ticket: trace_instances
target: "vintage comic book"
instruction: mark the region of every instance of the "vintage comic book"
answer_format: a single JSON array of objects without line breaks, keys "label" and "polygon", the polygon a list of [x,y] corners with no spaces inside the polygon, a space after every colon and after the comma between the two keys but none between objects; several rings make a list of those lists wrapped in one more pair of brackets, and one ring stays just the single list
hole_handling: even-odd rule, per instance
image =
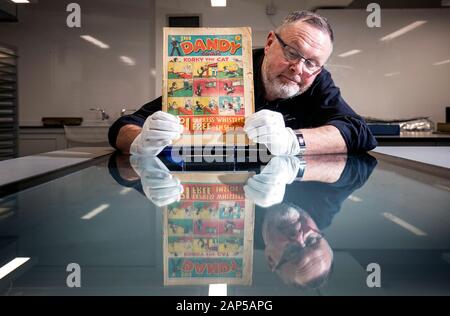
[{"label": "vintage comic book", "polygon": [[247,172],[201,172],[175,173],[183,185],[184,190],[179,202],[175,202],[164,208],[163,219],[164,285],[191,285],[220,283],[246,285],[251,284],[252,274],[254,219],[254,205],[252,201],[246,199],[243,187],[253,173]]},{"label": "vintage comic book", "polygon": [[182,138],[174,142],[175,146],[189,145],[198,146],[229,144],[231,139],[236,145],[245,145],[248,141],[242,129],[244,125],[245,118],[254,112],[253,76],[252,57],[251,28],[246,27],[239,28],[164,28],[163,75],[163,111],[179,116],[185,129]]}]

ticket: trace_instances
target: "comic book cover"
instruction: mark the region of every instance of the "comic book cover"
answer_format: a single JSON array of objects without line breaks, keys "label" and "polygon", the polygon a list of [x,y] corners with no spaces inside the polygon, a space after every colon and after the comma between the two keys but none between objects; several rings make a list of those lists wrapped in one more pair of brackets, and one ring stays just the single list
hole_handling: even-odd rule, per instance
[{"label": "comic book cover", "polygon": [[[232,137],[235,145],[245,145],[248,141],[242,129],[245,122],[245,118],[254,112],[251,29],[247,27],[240,28],[164,28],[163,75],[163,111],[179,116],[184,127],[184,132],[181,139],[177,140],[173,145],[222,145]],[[228,132],[228,138],[224,137]]]},{"label": "comic book cover", "polygon": [[173,173],[181,180],[184,190],[180,200],[165,207],[163,211],[164,253],[164,285],[190,285],[220,283],[247,285],[251,284],[253,257],[254,205],[252,201],[246,199],[243,188],[248,179],[254,173],[246,172],[201,172]]}]

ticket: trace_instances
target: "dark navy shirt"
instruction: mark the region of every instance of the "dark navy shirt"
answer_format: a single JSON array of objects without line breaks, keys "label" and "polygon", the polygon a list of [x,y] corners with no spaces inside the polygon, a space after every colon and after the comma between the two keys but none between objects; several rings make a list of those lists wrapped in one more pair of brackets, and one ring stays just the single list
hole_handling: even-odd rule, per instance
[{"label": "dark navy shirt", "polygon": [[[339,212],[344,201],[355,191],[364,186],[375,168],[377,164],[377,159],[366,153],[349,155],[344,169],[339,179],[334,183],[326,183],[315,181],[295,181],[286,187],[283,203],[293,204],[307,212],[311,217],[321,231],[330,226],[335,215]],[[256,249],[264,249],[265,246],[262,235],[262,228],[265,216],[268,209],[256,206],[255,215],[255,227],[254,244]],[[276,205],[271,207],[276,209]]]},{"label": "dark navy shirt", "polygon": [[[264,87],[261,76],[261,67],[264,56],[263,49],[258,49],[253,51],[254,86],[255,96],[255,111],[267,109],[282,113],[285,119],[286,126],[294,129],[319,127],[326,125],[333,125],[339,130],[347,146],[349,152],[367,151],[376,147],[377,143],[370,131],[363,118],[356,114],[344,100],[341,95],[340,90],[334,83],[329,72],[325,68],[320,72],[309,89],[300,95],[286,99],[280,99],[269,102],[264,98],[265,94]],[[142,126],[148,116],[162,109],[162,96],[143,106],[133,114],[124,116],[118,119],[111,127],[109,131],[109,141],[112,147],[116,148],[116,141],[120,128],[128,124]]]}]

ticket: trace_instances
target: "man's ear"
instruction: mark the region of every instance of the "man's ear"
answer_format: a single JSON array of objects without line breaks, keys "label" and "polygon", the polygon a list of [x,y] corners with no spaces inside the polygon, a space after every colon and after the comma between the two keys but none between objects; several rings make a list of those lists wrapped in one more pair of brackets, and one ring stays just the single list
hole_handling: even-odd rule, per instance
[{"label": "man's ear", "polygon": [[264,49],[264,53],[266,54],[268,53],[268,49],[274,44],[275,38],[275,34],[272,30],[268,35],[266,41]]}]

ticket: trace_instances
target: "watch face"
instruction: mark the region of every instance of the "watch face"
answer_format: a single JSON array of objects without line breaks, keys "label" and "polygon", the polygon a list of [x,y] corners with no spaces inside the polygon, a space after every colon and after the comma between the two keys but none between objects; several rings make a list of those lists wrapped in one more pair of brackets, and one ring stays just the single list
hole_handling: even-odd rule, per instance
[{"label": "watch face", "polygon": [[298,134],[297,137],[300,147],[303,148],[305,147],[305,142],[302,134]]}]

